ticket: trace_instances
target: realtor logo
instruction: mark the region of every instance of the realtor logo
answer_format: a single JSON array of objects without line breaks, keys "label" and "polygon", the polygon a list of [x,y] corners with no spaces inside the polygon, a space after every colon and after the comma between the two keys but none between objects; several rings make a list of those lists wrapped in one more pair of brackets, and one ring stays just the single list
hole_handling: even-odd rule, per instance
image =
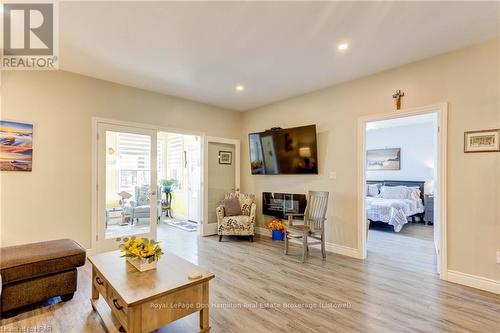
[{"label": "realtor logo", "polygon": [[23,70],[57,69],[57,45],[55,37],[56,26],[55,17],[55,3],[5,3],[3,6],[3,38],[2,69]]}]

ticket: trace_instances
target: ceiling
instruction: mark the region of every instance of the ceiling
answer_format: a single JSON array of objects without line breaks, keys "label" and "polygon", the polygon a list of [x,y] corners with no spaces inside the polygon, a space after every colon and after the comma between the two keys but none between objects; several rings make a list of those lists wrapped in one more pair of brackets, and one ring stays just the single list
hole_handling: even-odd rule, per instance
[{"label": "ceiling", "polygon": [[[235,110],[246,110],[456,49],[491,39],[500,34],[500,3],[454,2],[136,2],[70,2],[60,2],[59,32],[60,36],[60,69],[149,90],[172,95]],[[344,42],[349,43],[349,49],[343,52],[337,51],[337,45]],[[235,91],[235,85],[244,85],[244,91]]]}]

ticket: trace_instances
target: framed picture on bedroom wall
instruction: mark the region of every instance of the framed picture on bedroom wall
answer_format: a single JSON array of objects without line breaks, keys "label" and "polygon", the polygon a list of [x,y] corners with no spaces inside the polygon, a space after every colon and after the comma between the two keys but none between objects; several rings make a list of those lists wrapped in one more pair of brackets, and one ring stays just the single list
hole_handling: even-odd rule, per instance
[{"label": "framed picture on bedroom wall", "polygon": [[401,148],[386,148],[384,149],[377,149],[367,150],[367,157],[366,155],[367,163],[367,171],[395,170],[401,170]]},{"label": "framed picture on bedroom wall", "polygon": [[465,132],[464,137],[464,153],[485,152],[500,152],[500,129],[495,129],[493,130],[489,130],[473,131]]}]

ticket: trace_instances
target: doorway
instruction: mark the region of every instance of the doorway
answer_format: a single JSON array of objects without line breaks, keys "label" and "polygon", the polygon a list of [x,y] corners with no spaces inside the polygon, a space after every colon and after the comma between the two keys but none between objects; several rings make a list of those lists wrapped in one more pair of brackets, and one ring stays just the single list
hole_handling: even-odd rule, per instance
[{"label": "doorway", "polygon": [[180,229],[187,232],[194,232],[198,230],[201,219],[201,181],[202,168],[201,161],[201,136],[186,134],[160,131],[158,134],[158,176],[161,193],[160,233],[169,231],[162,226],[166,224],[172,227]]},{"label": "doorway", "polygon": [[202,227],[202,235],[205,236],[217,234],[217,221],[216,208],[224,198],[225,194],[232,192],[239,191],[240,187],[240,141],[235,139],[210,137],[206,137],[204,147],[204,188],[205,206],[204,217]]},{"label": "doorway", "polygon": [[[358,189],[359,224],[358,232],[360,248],[360,257],[365,258],[370,255],[383,257],[389,260],[398,260],[403,264],[418,264],[409,262],[415,259],[423,267],[438,273],[442,279],[446,279],[447,266],[446,257],[446,124],[447,104],[442,104],[427,107],[359,118],[358,135],[360,139]],[[427,255],[427,261],[418,260]],[[410,253],[412,248],[416,253]]]}]

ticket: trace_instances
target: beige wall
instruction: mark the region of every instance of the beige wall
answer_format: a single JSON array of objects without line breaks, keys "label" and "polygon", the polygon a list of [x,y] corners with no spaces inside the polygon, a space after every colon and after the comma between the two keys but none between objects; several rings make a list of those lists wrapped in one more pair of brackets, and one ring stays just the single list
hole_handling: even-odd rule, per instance
[{"label": "beige wall", "polygon": [[[259,201],[262,191],[280,191],[304,193],[308,190],[329,190],[331,195],[327,241],[346,246],[357,247],[357,151],[359,143],[357,139],[357,121],[359,116],[385,112],[393,109],[392,93],[397,89],[402,89],[406,95],[403,100],[403,108],[419,107],[444,102],[449,102],[448,137],[448,243],[449,269],[494,279],[500,281],[500,265],[496,263],[495,252],[500,250],[500,153],[463,154],[463,137],[465,130],[500,128],[500,38],[489,42],[342,84],[246,112],[243,116],[242,151],[242,190],[257,193]],[[318,133],[319,175],[283,176],[250,176],[247,134],[276,126],[289,127],[316,123]],[[337,173],[337,180],[330,180],[327,174],[333,170]],[[258,215],[258,224],[263,225],[263,216]]]},{"label": "beige wall", "polygon": [[0,230],[2,246],[65,237],[73,238],[88,248],[91,243],[91,117],[96,116],[203,132],[213,136],[239,138],[241,134],[239,125],[241,117],[240,113],[216,108],[202,104],[65,72],[2,72],[2,100],[1,119],[35,122],[33,173],[1,172]]}]

